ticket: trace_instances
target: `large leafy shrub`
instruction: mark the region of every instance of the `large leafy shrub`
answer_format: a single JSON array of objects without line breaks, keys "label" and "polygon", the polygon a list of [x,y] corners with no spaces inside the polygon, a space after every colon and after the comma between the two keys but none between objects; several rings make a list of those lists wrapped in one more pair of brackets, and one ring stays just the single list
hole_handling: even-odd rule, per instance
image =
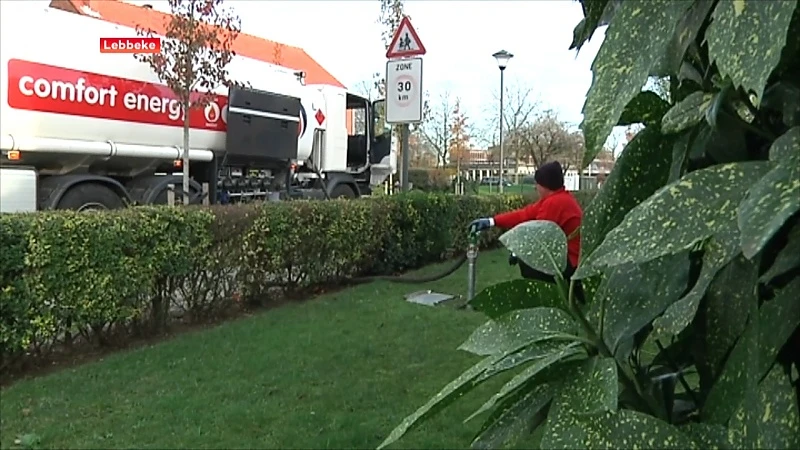
[{"label": "large leafy shrub", "polygon": [[[473,306],[491,318],[459,348],[484,358],[406,419],[383,441],[385,446],[480,383],[511,369],[517,373],[470,418],[489,412],[471,445],[476,448],[494,448],[514,442],[531,448],[800,448],[800,415],[798,411],[798,366],[800,362],[800,127],[800,9],[796,0],[655,0],[649,1],[583,0],[585,18],[575,29],[573,47],[580,47],[602,22],[610,25],[592,67],[594,78],[584,107],[585,163],[596,155],[614,125],[645,124],[623,153],[612,173],[584,214],[581,260],[573,282],[581,281],[589,294],[587,305],[576,304],[573,285],[560,278],[557,287],[523,279],[492,286],[474,298]],[[551,222],[530,222],[503,235],[504,244],[532,266],[555,274],[566,266],[565,235]],[[642,88],[650,77],[668,77],[669,100]]]}]

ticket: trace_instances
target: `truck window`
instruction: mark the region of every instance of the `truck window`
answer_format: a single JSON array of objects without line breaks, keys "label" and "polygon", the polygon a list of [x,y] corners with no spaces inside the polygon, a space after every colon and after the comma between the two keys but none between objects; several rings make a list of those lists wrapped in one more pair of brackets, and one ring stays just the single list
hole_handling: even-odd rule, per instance
[{"label": "truck window", "polygon": [[349,105],[348,108],[348,114],[352,119],[352,126],[349,130],[349,135],[351,136],[366,135],[367,123],[366,105],[360,105],[356,107]]},{"label": "truck window", "polygon": [[373,102],[373,128],[374,136],[380,136],[384,134],[388,134],[391,130],[390,126],[386,123],[385,108],[385,100],[380,100]]}]

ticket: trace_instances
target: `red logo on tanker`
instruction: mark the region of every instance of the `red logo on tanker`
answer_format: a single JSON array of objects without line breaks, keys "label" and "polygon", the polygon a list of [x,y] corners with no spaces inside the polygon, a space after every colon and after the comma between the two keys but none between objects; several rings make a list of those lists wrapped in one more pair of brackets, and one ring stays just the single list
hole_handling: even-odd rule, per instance
[{"label": "red logo on tanker", "polygon": [[[176,97],[166,85],[133,80],[16,59],[10,59],[8,63],[8,105],[17,109],[141,123],[179,127],[183,127],[183,115],[181,106]],[[195,129],[217,131],[226,131],[226,118],[222,112],[226,109],[227,97],[216,94],[207,108],[197,108],[190,111],[190,127]]]},{"label": "red logo on tanker", "polygon": [[207,105],[205,106],[204,111],[204,116],[207,124],[209,123],[213,123],[217,122],[220,118],[221,113],[219,106],[216,102],[212,101]]}]

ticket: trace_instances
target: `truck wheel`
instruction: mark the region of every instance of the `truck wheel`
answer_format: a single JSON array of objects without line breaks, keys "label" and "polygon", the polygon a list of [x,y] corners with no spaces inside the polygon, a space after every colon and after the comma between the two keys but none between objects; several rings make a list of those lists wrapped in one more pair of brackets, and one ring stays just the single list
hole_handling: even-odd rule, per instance
[{"label": "truck wheel", "polygon": [[[169,188],[165,186],[165,189],[158,194],[152,203],[154,205],[168,205],[168,194]],[[176,185],[174,188],[174,199],[175,205],[182,206],[183,204],[183,190],[182,186]],[[202,198],[195,198],[197,195],[197,191],[190,185],[189,194],[190,199],[195,199],[190,203],[194,204],[198,204],[202,203]]]},{"label": "truck wheel", "polygon": [[330,195],[330,199],[339,198],[345,198],[352,199],[356,197],[355,193],[351,187],[347,185],[343,184],[339,184],[335,186]]},{"label": "truck wheel", "polygon": [[94,183],[83,183],[69,189],[61,198],[56,209],[65,209],[81,211],[119,209],[125,206],[123,201],[118,194],[106,186]]}]

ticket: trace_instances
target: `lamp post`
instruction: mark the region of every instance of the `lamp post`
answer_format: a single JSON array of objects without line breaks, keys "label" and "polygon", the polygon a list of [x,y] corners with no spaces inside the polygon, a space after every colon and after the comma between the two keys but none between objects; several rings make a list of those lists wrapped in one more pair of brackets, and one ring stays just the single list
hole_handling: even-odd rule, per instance
[{"label": "lamp post", "polygon": [[504,168],[504,143],[503,139],[504,105],[504,71],[510,59],[513,58],[514,55],[504,50],[500,50],[492,55],[496,59],[500,72],[500,117],[499,140],[499,155],[500,161],[499,170],[500,174],[499,179],[499,192],[504,193],[504,176],[503,172]]}]

